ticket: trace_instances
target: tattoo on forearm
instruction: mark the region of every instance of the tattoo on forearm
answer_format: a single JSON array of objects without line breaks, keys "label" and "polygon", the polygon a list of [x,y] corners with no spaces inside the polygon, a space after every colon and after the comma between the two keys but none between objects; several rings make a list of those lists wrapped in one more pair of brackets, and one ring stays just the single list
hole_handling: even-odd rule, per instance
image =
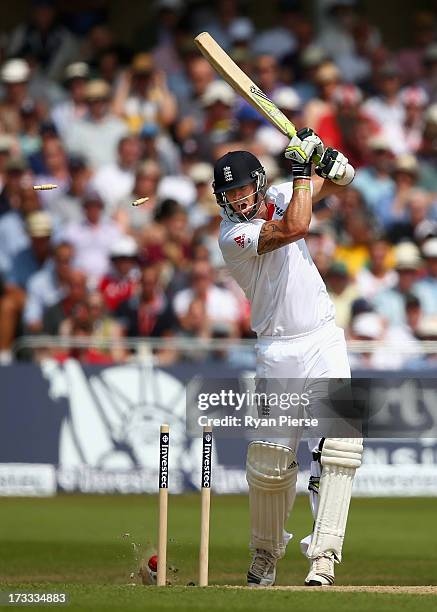
[{"label": "tattoo on forearm", "polygon": [[278,222],[274,221],[269,221],[264,223],[261,229],[258,242],[258,254],[264,254],[275,250],[283,246],[287,243],[285,239],[284,233]]}]

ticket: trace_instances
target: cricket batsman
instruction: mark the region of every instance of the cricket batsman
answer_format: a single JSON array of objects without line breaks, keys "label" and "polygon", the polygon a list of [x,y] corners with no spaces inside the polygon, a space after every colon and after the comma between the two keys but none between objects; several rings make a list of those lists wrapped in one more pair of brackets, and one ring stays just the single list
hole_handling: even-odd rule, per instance
[{"label": "cricket batsman", "polygon": [[[251,302],[251,325],[258,336],[256,379],[315,379],[324,378],[351,379],[343,330],[335,326],[335,311],[323,281],[312,259],[305,242],[312,214],[312,205],[350,184],[355,172],[345,156],[335,149],[325,148],[318,136],[310,128],[303,128],[291,139],[284,156],[291,161],[292,181],[267,188],[266,173],[258,159],[247,151],[228,152],[215,163],[213,188],[217,201],[223,210],[219,241],[222,253],[230,272]],[[248,445],[246,473],[249,489],[252,561],[247,574],[248,586],[274,586],[277,561],[282,558],[291,535],[285,531],[285,524],[295,499],[298,467],[296,457],[300,436],[294,432],[281,445],[272,440],[254,441]],[[326,586],[334,584],[334,564],[340,562],[354,475],[361,462],[363,438],[324,438],[309,441],[312,457],[309,490],[314,523],[312,534],[300,542],[302,550],[309,560],[311,568],[304,582],[309,586]]]}]

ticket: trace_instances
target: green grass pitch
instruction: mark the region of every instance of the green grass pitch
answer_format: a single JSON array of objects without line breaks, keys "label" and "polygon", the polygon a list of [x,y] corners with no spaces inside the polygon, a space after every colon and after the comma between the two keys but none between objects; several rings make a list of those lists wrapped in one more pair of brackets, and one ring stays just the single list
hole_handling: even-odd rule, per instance
[{"label": "green grass pitch", "polygon": [[[213,496],[211,514],[210,567],[210,588],[200,588],[186,584],[197,581],[200,500],[198,494],[169,497],[168,577],[172,585],[166,588],[144,587],[136,575],[142,559],[153,551],[157,532],[157,498],[153,496],[60,496],[48,499],[28,499],[8,498],[0,499],[0,591],[67,592],[71,601],[66,610],[209,610],[244,610],[269,612],[281,609],[303,612],[346,611],[437,610],[437,588],[408,593],[394,589],[389,592],[306,590],[268,590],[230,589],[223,585],[243,585],[249,560],[248,544],[248,504],[245,496]],[[337,569],[337,585],[437,585],[437,539],[435,525],[437,498],[409,498],[405,499],[353,499],[344,551],[344,561]],[[307,498],[299,496],[288,526],[294,534],[285,558],[278,567],[278,585],[302,585],[308,564],[299,551],[298,541],[310,532],[312,522]]]}]

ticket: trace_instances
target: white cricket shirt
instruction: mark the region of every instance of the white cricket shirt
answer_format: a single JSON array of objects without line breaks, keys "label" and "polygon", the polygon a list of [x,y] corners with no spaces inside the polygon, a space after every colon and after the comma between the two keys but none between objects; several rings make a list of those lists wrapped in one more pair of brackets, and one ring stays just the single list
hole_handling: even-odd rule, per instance
[{"label": "white cricket shirt", "polygon": [[[326,323],[335,319],[335,308],[329,297],[324,283],[311,257],[304,238],[269,253],[258,255],[257,249],[260,230],[265,221],[260,219],[255,219],[249,222],[233,223],[224,216],[220,229],[219,244],[225,261],[231,274],[243,290],[251,305],[251,326],[258,336],[297,336],[311,332],[321,327]],[[266,195],[266,202],[272,219],[281,219],[290,201],[293,191],[293,186],[290,182],[270,187]]]}]

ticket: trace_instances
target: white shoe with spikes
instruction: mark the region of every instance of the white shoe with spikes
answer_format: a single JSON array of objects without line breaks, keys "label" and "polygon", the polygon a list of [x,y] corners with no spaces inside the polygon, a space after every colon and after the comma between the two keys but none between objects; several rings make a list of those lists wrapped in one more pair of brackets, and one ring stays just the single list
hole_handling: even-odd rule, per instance
[{"label": "white shoe with spikes", "polygon": [[321,555],[315,559],[311,560],[310,570],[305,580],[305,585],[313,587],[325,586],[329,586],[333,585],[335,580],[334,571],[334,559],[333,555],[327,554],[325,555]]}]

